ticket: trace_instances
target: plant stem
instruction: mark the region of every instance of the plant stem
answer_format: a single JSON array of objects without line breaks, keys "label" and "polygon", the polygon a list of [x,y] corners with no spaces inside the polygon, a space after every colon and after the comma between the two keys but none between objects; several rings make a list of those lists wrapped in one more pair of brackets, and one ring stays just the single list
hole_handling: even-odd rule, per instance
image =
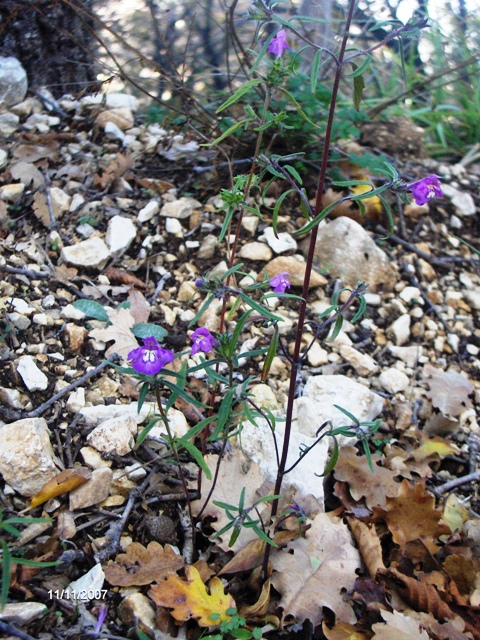
[{"label": "plant stem", "polygon": [[168,419],[162,404],[162,400],[159,387],[155,384],[155,392],[157,404],[168,434],[169,444],[171,448],[177,464],[186,499],[188,510],[192,535],[192,540],[194,543],[195,537],[195,524],[192,511],[190,498],[187,484],[178,453],[170,427]]},{"label": "plant stem", "polygon": [[[297,377],[300,361],[300,354],[303,330],[305,322],[307,301],[318,229],[318,224],[312,231],[310,238],[302,295],[303,299],[300,304],[294,351],[291,367],[283,448],[275,484],[274,495],[279,495],[286,466],[292,427],[293,405],[296,393]],[[322,208],[322,199],[327,171],[330,145],[338,92],[346,48],[356,0],[350,0],[345,28],[336,68],[325,135],[322,159],[317,186],[315,206],[313,217],[317,217],[320,213]],[[262,574],[264,581],[267,577],[270,552],[270,545],[266,545],[262,569]],[[272,502],[271,521],[276,516],[278,508],[278,498]]]}]

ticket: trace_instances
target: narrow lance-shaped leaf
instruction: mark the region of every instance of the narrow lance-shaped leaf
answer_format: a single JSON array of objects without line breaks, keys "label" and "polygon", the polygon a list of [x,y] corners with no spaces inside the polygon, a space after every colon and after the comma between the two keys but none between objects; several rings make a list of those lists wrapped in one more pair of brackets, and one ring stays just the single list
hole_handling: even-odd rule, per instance
[{"label": "narrow lance-shaped leaf", "polygon": [[307,122],[317,129],[321,129],[321,127],[317,125],[305,114],[297,100],[284,88],[278,87],[278,90],[285,94],[289,100],[293,103],[297,110],[300,116]]},{"label": "narrow lance-shaped leaf", "polygon": [[181,439],[177,439],[177,442],[183,446],[190,454],[194,458],[205,474],[208,479],[211,479],[212,477],[210,470],[204,459],[204,458],[200,450],[192,443],[186,440]]},{"label": "narrow lance-shaped leaf", "polygon": [[261,377],[262,382],[266,382],[273,360],[276,354],[279,340],[279,334],[278,325],[275,323],[273,336],[271,342],[269,346],[264,365]]},{"label": "narrow lance-shaped leaf", "polygon": [[320,49],[315,52],[312,62],[310,81],[310,86],[312,94],[315,94],[317,86],[320,64],[323,51]]},{"label": "narrow lance-shaped leaf", "polygon": [[258,85],[262,82],[262,78],[257,78],[248,81],[241,87],[221,105],[216,111],[217,114],[234,104],[246,93],[252,88]]},{"label": "narrow lance-shaped leaf", "polygon": [[273,211],[272,218],[272,225],[275,235],[278,239],[278,234],[277,229],[279,212],[283,202],[288,195],[295,191],[293,189],[289,189],[281,194],[276,203]]}]

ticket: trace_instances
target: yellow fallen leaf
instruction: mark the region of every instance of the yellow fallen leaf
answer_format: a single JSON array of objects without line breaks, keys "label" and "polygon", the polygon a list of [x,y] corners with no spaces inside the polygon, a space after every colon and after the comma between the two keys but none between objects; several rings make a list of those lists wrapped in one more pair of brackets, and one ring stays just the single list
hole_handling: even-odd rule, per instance
[{"label": "yellow fallen leaf", "polygon": [[236,608],[235,602],[231,596],[225,593],[222,581],[215,577],[211,579],[209,586],[210,595],[198,572],[194,566],[185,566],[187,581],[183,580],[177,575],[170,577],[150,590],[149,595],[157,605],[172,609],[171,614],[177,621],[184,621],[194,618],[201,627],[215,626],[232,618],[226,611]]},{"label": "yellow fallen leaf", "polygon": [[415,460],[422,460],[436,454],[441,458],[443,458],[449,455],[456,455],[459,453],[459,449],[451,443],[437,436],[429,439],[424,439],[421,445],[412,453]]},{"label": "yellow fallen leaf", "polygon": [[74,469],[66,469],[45,483],[37,494],[32,497],[29,509],[32,509],[37,506],[44,503],[57,496],[70,491],[87,482],[90,478],[90,471],[85,468],[79,467]]}]

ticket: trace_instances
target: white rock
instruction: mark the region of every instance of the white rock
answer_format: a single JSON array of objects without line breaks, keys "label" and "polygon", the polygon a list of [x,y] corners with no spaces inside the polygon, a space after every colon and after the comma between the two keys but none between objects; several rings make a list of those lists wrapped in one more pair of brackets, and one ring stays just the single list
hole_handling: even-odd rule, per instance
[{"label": "white rock", "polygon": [[403,314],[398,318],[388,327],[387,332],[387,337],[391,337],[394,341],[397,346],[401,346],[407,342],[410,336],[410,327],[411,319],[409,314]]},{"label": "white rock", "polygon": [[15,311],[25,316],[31,315],[31,314],[36,312],[37,310],[36,308],[30,305],[24,300],[20,298],[11,298],[7,300],[9,303],[15,310]]},{"label": "white rock", "polygon": [[199,145],[194,139],[187,142],[183,143],[184,136],[180,134],[172,137],[174,138],[167,149],[159,149],[158,153],[171,161],[177,161],[183,158],[190,158],[195,155],[198,155]]},{"label": "white rock", "polygon": [[291,235],[285,232],[279,232],[276,238],[273,227],[266,227],[264,230],[263,235],[271,249],[277,254],[281,254],[287,251],[295,251],[297,248],[297,243]]},{"label": "white rock", "polygon": [[340,347],[340,356],[350,364],[360,376],[367,377],[376,373],[380,368],[373,358],[371,358],[368,354],[364,354],[351,346],[345,344]]},{"label": "white rock", "polygon": [[69,208],[69,211],[72,212],[76,210],[79,206],[85,202],[85,199],[81,194],[75,193],[72,197]]},{"label": "white rock", "polygon": [[[91,568],[88,572],[76,580],[70,583],[66,589],[69,592],[71,600],[77,599],[79,601],[87,602],[90,600],[95,599],[95,592],[99,593],[103,588],[105,578],[105,574],[101,565],[98,563]],[[84,593],[85,597],[78,597],[83,595]]]},{"label": "white rock", "polygon": [[96,469],[102,467],[112,467],[112,461],[108,460],[104,460],[99,452],[94,448],[89,446],[85,446],[80,449],[80,453],[83,459],[84,463],[93,469]]},{"label": "white rock", "polygon": [[148,221],[152,219],[159,212],[160,208],[159,204],[156,200],[152,200],[146,204],[139,212],[137,218],[139,223],[143,223]]},{"label": "white rock", "polygon": [[109,108],[116,109],[123,108],[128,109],[132,111],[136,111],[138,107],[138,99],[132,95],[123,93],[107,93],[106,96],[106,104]]},{"label": "white rock", "polygon": [[146,419],[151,419],[158,410],[156,404],[151,402],[145,402],[139,414],[138,411],[137,402],[129,404],[98,405],[90,407],[86,407],[80,410],[80,414],[85,418],[85,421],[88,426],[96,426],[103,422],[112,418],[121,417],[131,417],[135,419],[137,425],[143,423]]},{"label": "white rock", "polygon": [[134,449],[134,437],[137,432],[137,424],[135,419],[131,417],[115,417],[107,420],[103,422],[90,433],[87,438],[88,444],[99,451],[105,453],[113,453],[120,456],[125,455]]},{"label": "white rock", "polygon": [[[341,279],[344,286],[355,286],[359,280],[366,282],[369,286],[369,292],[375,292],[380,288],[387,291],[392,290],[396,282],[397,276],[386,253],[378,247],[365,229],[356,222],[345,217],[340,217],[319,228],[315,251],[315,266],[325,268],[328,274]],[[308,246],[308,240],[302,243],[301,247],[304,252]]]},{"label": "white rock", "polygon": [[372,293],[367,291],[364,295],[365,300],[367,304],[367,305],[371,306],[376,307],[380,306],[382,302],[382,298],[380,294]]},{"label": "white rock", "polygon": [[246,244],[242,246],[239,252],[239,257],[250,260],[269,261],[273,255],[271,250],[266,244],[259,242],[252,242]]},{"label": "white rock", "polygon": [[[7,184],[0,187],[0,197],[2,200],[16,204],[18,203],[25,189],[25,185],[22,183],[14,183],[10,184]],[[1,128],[1,120],[0,123],[0,133],[2,133]],[[0,118],[2,117],[0,114]]]},{"label": "white rock", "polygon": [[2,387],[0,387],[0,402],[12,408],[17,409],[24,409],[26,404],[18,390]]},{"label": "white rock", "polygon": [[253,235],[255,232],[258,226],[260,219],[256,216],[245,216],[242,220],[242,227],[247,230],[247,231]]},{"label": "white rock", "polygon": [[190,217],[194,210],[201,207],[201,203],[194,199],[189,197],[181,197],[180,199],[164,204],[159,215],[166,217],[181,219]]},{"label": "white rock", "polygon": [[403,361],[408,367],[413,368],[418,364],[419,359],[423,353],[423,348],[420,346],[408,346],[406,347],[390,345],[389,350],[395,357]]},{"label": "white rock", "polygon": [[28,418],[0,427],[0,472],[7,483],[22,495],[31,497],[36,494],[46,482],[59,473],[54,463],[54,453],[50,442],[48,426],[44,418]]},{"label": "white rock", "polygon": [[106,243],[110,250],[111,255],[115,257],[121,256],[130,246],[135,239],[137,234],[137,230],[135,225],[131,219],[117,215],[110,219],[107,230],[105,239]]},{"label": "white rock", "polygon": [[405,390],[409,383],[409,379],[407,375],[394,367],[385,370],[380,374],[379,379],[380,383],[388,393],[395,394]]},{"label": "white rock", "polygon": [[334,428],[346,425],[349,421],[346,415],[336,409],[334,405],[340,406],[354,415],[360,422],[373,420],[379,416],[383,409],[384,399],[363,385],[343,375],[321,375],[308,378],[304,388],[304,396],[313,400],[316,405],[317,415],[314,428],[318,429],[326,420],[331,420]]},{"label": "white rock", "polygon": [[25,385],[29,391],[42,391],[48,388],[48,377],[40,370],[31,356],[25,355],[19,358],[17,366],[17,371],[22,378]]},{"label": "white rock", "polygon": [[208,234],[203,240],[199,249],[196,256],[200,259],[209,259],[213,258],[216,248],[218,245],[218,240],[216,236],[212,234]]},{"label": "white rock", "polygon": [[307,359],[311,367],[317,367],[328,363],[328,352],[320,346],[317,340],[312,345],[312,346],[307,355]]},{"label": "white rock", "polygon": [[104,126],[104,131],[108,139],[113,140],[119,140],[124,142],[126,136],[122,130],[114,123],[109,121]]},{"label": "white rock", "polygon": [[[259,465],[261,472],[265,479],[274,482],[277,474],[276,454],[271,429],[266,420],[259,417],[256,425],[244,421],[240,440],[242,449],[248,457]],[[295,467],[292,471],[284,476],[284,487],[294,486],[302,497],[312,494],[322,505],[324,494],[322,479],[318,477],[324,470],[328,460],[328,443],[326,439],[319,442],[309,453],[302,462]],[[299,432],[298,423],[293,422],[287,461],[287,468],[292,466],[297,460],[303,447],[312,445],[315,441],[315,437],[311,437]],[[285,426],[285,422],[277,421],[275,429],[277,446],[280,452],[283,446]]]},{"label": "white rock", "polygon": [[7,603],[0,613],[0,619],[17,625],[24,625],[29,623],[38,618],[42,617],[47,611],[47,606],[43,603],[35,602],[29,601],[31,602]]},{"label": "white rock", "polygon": [[256,405],[262,408],[266,408],[273,411],[279,410],[280,406],[277,399],[274,394],[272,389],[266,384],[258,384],[252,386],[250,392]]},{"label": "white rock", "polygon": [[2,149],[0,149],[0,170],[4,168],[7,164],[8,158],[8,154],[6,150]]},{"label": "white rock", "polygon": [[156,628],[156,616],[155,611],[151,605],[151,601],[143,594],[138,592],[129,594],[123,599],[118,608],[118,612],[122,620],[126,622],[131,622],[137,625],[137,621],[143,623],[141,624],[152,630]]},{"label": "white rock", "polygon": [[[190,428],[183,413],[175,409],[172,408],[168,410],[167,416],[169,421],[169,425],[172,435],[180,438],[184,436]],[[164,438],[168,434],[164,423],[161,420],[149,433],[147,437]]]},{"label": "white rock", "polygon": [[0,104],[5,107],[13,106],[23,101],[26,94],[28,85],[26,72],[19,60],[14,57],[0,57]]},{"label": "white rock", "polygon": [[87,482],[69,493],[69,509],[73,511],[86,508],[104,501],[108,498],[111,484],[113,477],[113,473],[111,469],[106,467],[103,467],[93,470],[90,478]]},{"label": "white rock", "polygon": [[476,208],[475,203],[470,193],[465,192],[458,190],[450,185],[442,185],[442,189],[445,196],[447,196],[455,207],[457,215],[461,217],[474,215],[476,212]]},{"label": "white rock", "polygon": [[179,220],[175,218],[167,218],[165,224],[165,228],[167,233],[181,237],[184,233],[184,230]]},{"label": "white rock", "polygon": [[80,242],[75,245],[64,247],[61,252],[61,256],[64,261],[75,266],[91,267],[96,268],[103,268],[111,254],[107,246],[103,240],[97,236],[84,241]]},{"label": "white rock", "polygon": [[447,334],[447,342],[455,353],[458,353],[460,341],[460,337],[456,334],[451,333]]},{"label": "white rock", "polygon": [[480,288],[476,288],[468,290],[463,292],[463,296],[467,302],[473,309],[480,310]]},{"label": "white rock", "polygon": [[400,292],[399,296],[404,302],[409,303],[413,301],[417,302],[419,304],[423,304],[424,302],[421,295],[421,291],[417,287],[411,286],[407,286]]},{"label": "white rock", "polygon": [[31,324],[31,322],[28,317],[16,312],[12,312],[7,314],[7,316],[10,321],[18,330],[23,331],[27,329]]},{"label": "white rock", "polygon": [[70,395],[67,400],[66,405],[67,410],[73,413],[76,413],[85,406],[85,388],[81,387],[73,391]]},{"label": "white rock", "polygon": [[76,308],[72,304],[68,304],[60,311],[60,317],[62,318],[74,320],[82,320],[86,317],[84,312]]}]

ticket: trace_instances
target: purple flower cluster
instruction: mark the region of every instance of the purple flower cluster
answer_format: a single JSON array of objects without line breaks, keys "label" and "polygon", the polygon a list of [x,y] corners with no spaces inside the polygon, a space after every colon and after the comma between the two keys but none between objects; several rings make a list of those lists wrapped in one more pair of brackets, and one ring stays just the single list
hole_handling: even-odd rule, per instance
[{"label": "purple flower cluster", "polygon": [[415,182],[408,184],[407,188],[411,190],[416,204],[420,206],[425,204],[434,197],[443,197],[443,193],[441,187],[438,176],[433,174]]},{"label": "purple flower cluster", "polygon": [[212,350],[214,346],[218,346],[218,342],[209,331],[205,328],[197,328],[191,336],[192,344],[191,356],[195,355],[198,351],[202,351],[206,353]]},{"label": "purple flower cluster", "polygon": [[268,47],[267,52],[275,54],[279,59],[282,55],[284,50],[291,49],[287,43],[286,38],[286,33],[284,29],[280,29],[277,34],[271,41]]}]

